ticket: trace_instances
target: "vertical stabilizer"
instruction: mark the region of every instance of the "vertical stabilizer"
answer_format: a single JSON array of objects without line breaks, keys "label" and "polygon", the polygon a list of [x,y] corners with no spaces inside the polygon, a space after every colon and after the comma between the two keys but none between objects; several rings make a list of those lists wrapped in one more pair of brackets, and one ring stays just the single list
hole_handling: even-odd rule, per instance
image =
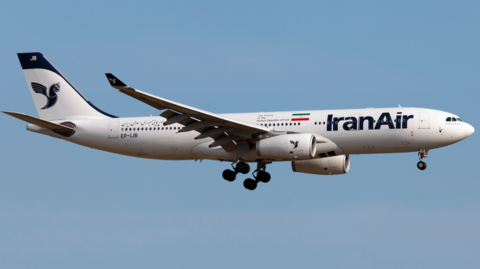
[{"label": "vertical stabilizer", "polygon": [[93,105],[40,53],[37,52],[33,53],[17,53],[31,93],[40,118],[46,120],[57,120],[69,118],[109,118],[116,117],[100,110]]}]

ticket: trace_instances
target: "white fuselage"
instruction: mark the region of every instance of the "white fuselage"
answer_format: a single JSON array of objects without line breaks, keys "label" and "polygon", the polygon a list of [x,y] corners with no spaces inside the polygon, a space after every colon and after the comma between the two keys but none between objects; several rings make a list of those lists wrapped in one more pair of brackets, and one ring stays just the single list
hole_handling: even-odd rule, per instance
[{"label": "white fuselage", "polygon": [[[431,109],[413,108],[399,108],[332,110],[281,112],[269,112],[230,114],[224,114],[220,116],[252,124],[266,126],[274,132],[281,131],[304,133],[310,133],[322,136],[331,140],[339,147],[339,154],[360,154],[414,152],[423,149],[432,149],[450,145],[468,137],[473,129],[469,124],[460,121],[450,122],[445,121],[447,117],[458,117],[450,113]],[[227,152],[220,147],[207,147],[213,142],[212,138],[194,139],[199,133],[195,131],[185,132],[178,132],[184,125],[176,124],[164,126],[165,118],[157,117],[117,118],[92,120],[68,119],[59,122],[72,121],[76,126],[76,133],[70,137],[63,137],[47,131],[28,129],[40,133],[52,135],[74,143],[93,148],[114,153],[137,157],[166,160],[189,160],[194,159],[235,160],[235,152]],[[246,161],[255,161],[263,158],[253,149],[244,157]]]}]

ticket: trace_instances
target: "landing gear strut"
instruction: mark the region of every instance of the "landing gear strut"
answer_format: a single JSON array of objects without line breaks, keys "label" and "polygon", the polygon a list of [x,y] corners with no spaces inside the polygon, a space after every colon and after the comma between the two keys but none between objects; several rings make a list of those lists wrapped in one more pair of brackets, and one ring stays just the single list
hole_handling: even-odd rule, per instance
[{"label": "landing gear strut", "polygon": [[420,157],[419,156],[420,161],[417,164],[417,168],[421,170],[425,170],[427,168],[427,164],[424,161],[424,159],[428,157],[428,150],[424,149],[421,149],[418,154]]},{"label": "landing gear strut", "polygon": [[233,171],[229,169],[224,170],[223,174],[222,175],[224,179],[231,182],[235,180],[236,179],[236,175],[239,173],[247,174],[250,170],[250,167],[248,163],[244,162],[243,158],[236,161],[236,166],[235,166],[232,164]]},{"label": "landing gear strut", "polygon": [[269,173],[265,171],[267,163],[263,162],[264,161],[261,161],[257,162],[257,168],[252,174],[253,178],[255,179],[247,178],[244,182],[244,187],[249,190],[255,190],[258,182],[268,183],[270,181],[271,177]]}]

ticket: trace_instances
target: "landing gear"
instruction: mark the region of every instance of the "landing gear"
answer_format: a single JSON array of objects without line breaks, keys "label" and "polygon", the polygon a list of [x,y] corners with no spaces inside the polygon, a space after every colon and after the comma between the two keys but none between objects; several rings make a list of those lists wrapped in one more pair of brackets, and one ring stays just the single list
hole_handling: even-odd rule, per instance
[{"label": "landing gear", "polygon": [[268,183],[270,181],[271,177],[269,173],[264,171],[259,171],[257,174],[256,179],[261,182],[266,183]]},{"label": "landing gear", "polygon": [[254,178],[255,179],[247,178],[244,182],[244,187],[249,190],[255,190],[258,182],[268,183],[270,181],[271,177],[269,173],[265,171],[267,162],[260,161],[258,162],[257,163],[257,168],[252,174]]},{"label": "landing gear", "polygon": [[222,173],[224,179],[230,182],[233,182],[236,178],[236,174],[238,174],[234,171],[227,169],[225,171],[224,169],[223,175]]},{"label": "landing gear", "polygon": [[427,164],[423,161],[419,161],[417,164],[417,167],[421,170],[425,170],[427,168]]},{"label": "landing gear", "polygon": [[253,179],[249,178],[247,178],[244,182],[244,187],[249,190],[253,190],[252,191],[256,189],[257,185],[257,181]]},{"label": "landing gear", "polygon": [[418,154],[420,157],[419,156],[420,161],[417,164],[417,168],[421,170],[425,170],[427,168],[427,164],[424,161],[424,159],[428,157],[428,150],[424,149],[421,149]]},{"label": "landing gear", "polygon": [[[258,182],[268,183],[270,181],[271,177],[269,173],[265,171],[266,167],[266,163],[267,164],[272,162],[258,161],[257,164],[257,168],[252,174],[254,179],[248,177],[244,182],[244,187],[249,190],[255,190],[257,186]],[[228,181],[231,182],[235,180],[238,173],[246,174],[250,171],[250,167],[243,159],[239,159],[234,167],[234,163],[232,163],[233,170],[228,169],[224,170],[223,174],[223,178]]]},{"label": "landing gear", "polygon": [[247,163],[242,160],[241,160],[239,161],[238,161],[236,166],[235,169],[236,171],[241,173],[246,174],[250,171],[250,167]]},{"label": "landing gear", "polygon": [[239,172],[245,174],[249,172],[250,170],[250,166],[245,162],[241,159],[240,159],[236,162],[236,166],[232,165],[233,170],[228,169],[224,170],[223,174],[222,175],[224,179],[230,182],[233,182],[236,178],[236,176]]}]

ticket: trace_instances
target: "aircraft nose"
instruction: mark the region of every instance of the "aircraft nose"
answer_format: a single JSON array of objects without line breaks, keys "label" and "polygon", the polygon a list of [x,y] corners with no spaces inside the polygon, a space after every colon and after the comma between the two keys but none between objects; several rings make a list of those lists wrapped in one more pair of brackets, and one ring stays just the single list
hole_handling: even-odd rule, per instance
[{"label": "aircraft nose", "polygon": [[474,127],[469,124],[465,124],[465,133],[466,137],[468,137],[474,133]]}]

